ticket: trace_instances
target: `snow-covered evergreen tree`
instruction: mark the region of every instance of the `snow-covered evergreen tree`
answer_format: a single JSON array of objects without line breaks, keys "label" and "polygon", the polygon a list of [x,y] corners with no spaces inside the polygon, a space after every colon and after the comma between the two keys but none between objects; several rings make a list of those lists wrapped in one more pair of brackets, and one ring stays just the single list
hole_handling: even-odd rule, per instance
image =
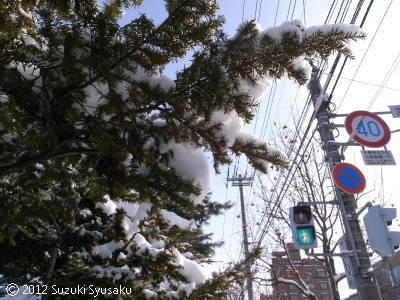
[{"label": "snow-covered evergreen tree", "polygon": [[[0,271],[6,281],[21,284],[36,281],[61,287],[76,284],[113,287],[119,284],[131,288],[135,299],[156,298],[202,299],[221,297],[231,281],[242,275],[239,267],[208,278],[201,265],[209,261],[215,246],[200,227],[212,216],[219,213],[227,206],[213,201],[208,195],[209,165],[204,151],[211,153],[214,168],[218,173],[220,165],[230,163],[230,155],[244,153],[255,168],[265,172],[268,163],[285,166],[285,158],[264,141],[243,130],[243,124],[252,120],[254,108],[272,80],[288,76],[303,85],[309,76],[309,68],[305,59],[317,55],[325,58],[334,50],[350,57],[347,41],[363,37],[356,27],[339,25],[305,28],[297,20],[262,32],[253,21],[242,24],[233,38],[228,39],[220,28],[224,20],[216,16],[217,4],[214,0],[165,0],[168,16],[158,27],[145,14],[121,27],[118,22],[124,9],[140,5],[141,0],[119,0],[97,1],[5,0],[0,3]],[[179,72],[175,81],[162,74],[165,65],[184,56],[190,50],[194,51],[192,64]]]}]

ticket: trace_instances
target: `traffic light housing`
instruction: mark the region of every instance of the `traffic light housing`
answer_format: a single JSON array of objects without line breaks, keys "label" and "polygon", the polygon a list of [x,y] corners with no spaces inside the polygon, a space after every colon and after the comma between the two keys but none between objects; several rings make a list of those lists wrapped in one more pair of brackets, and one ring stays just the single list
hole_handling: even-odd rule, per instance
[{"label": "traffic light housing", "polygon": [[388,226],[390,226],[394,218],[396,218],[396,208],[383,208],[379,205],[375,205],[368,208],[368,212],[364,215],[363,219],[369,242],[371,248],[376,252],[382,257],[387,257],[393,255],[395,249],[399,248],[400,242],[400,232],[392,231],[388,230]]},{"label": "traffic light housing", "polygon": [[291,226],[292,231],[292,235],[295,246],[295,248],[300,249],[307,249],[319,247],[317,245],[316,233],[315,229],[314,222],[310,206],[295,206],[290,208],[289,209],[289,215]]}]

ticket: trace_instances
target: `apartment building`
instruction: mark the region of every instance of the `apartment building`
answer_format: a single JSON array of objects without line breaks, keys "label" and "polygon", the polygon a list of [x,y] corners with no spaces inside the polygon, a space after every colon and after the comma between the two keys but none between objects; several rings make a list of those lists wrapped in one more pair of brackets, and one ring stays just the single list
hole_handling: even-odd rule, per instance
[{"label": "apartment building", "polygon": [[387,300],[400,300],[400,252],[396,252],[393,256],[388,258],[385,260],[380,260],[374,263],[373,267],[376,279],[378,284],[382,299]]},{"label": "apartment building", "polygon": [[320,300],[329,300],[333,299],[330,286],[328,275],[322,263],[315,259],[301,259],[299,250],[294,248],[294,243],[287,243],[288,257],[285,251],[275,252],[272,253],[272,269],[271,273],[273,293],[269,295],[262,295],[261,300],[296,300],[309,299],[303,295],[295,284],[279,282],[276,278],[282,278],[292,280],[298,282],[296,274],[290,264],[290,262],[294,265],[299,274],[308,287],[316,296]]}]

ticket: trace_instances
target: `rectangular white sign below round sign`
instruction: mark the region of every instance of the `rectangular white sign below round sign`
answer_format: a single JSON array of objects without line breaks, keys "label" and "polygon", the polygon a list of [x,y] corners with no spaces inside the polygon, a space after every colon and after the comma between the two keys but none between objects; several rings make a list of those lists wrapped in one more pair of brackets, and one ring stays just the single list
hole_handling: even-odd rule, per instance
[{"label": "rectangular white sign below round sign", "polygon": [[400,118],[400,105],[391,105],[393,106],[389,106],[389,107],[394,118]]},{"label": "rectangular white sign below round sign", "polygon": [[365,165],[396,165],[396,163],[392,153],[390,150],[361,150],[361,152]]}]

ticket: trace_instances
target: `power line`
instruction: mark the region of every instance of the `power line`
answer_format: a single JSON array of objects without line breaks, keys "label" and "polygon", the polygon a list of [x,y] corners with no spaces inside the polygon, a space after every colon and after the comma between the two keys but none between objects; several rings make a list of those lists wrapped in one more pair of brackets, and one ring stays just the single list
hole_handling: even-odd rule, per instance
[{"label": "power line", "polygon": [[295,0],[293,7],[291,18],[292,20],[294,15],[294,14],[297,2],[297,0]]},{"label": "power line", "polygon": [[326,23],[329,22],[330,19],[333,14],[333,13],[336,8],[337,4],[337,0],[333,0],[332,4],[331,5],[330,9],[326,18],[324,24],[328,24]]},{"label": "power line", "polygon": [[276,25],[277,17],[279,9],[280,1],[281,0],[278,0],[276,11],[274,23],[274,28]]},{"label": "power line", "polygon": [[292,0],[290,0],[288,10],[287,12],[286,21],[288,21],[289,17],[290,10],[292,2]]},{"label": "power line", "polygon": [[[304,134],[299,147],[293,160],[293,162],[290,167],[289,170],[288,174],[283,185],[286,186],[288,178],[289,178],[298,156],[300,152],[302,146],[304,142],[304,139],[308,133],[314,118],[315,112],[314,112],[307,126],[307,128],[305,134]],[[282,192],[284,190],[281,190],[275,202],[274,209],[273,207],[274,211],[276,209],[276,205],[281,201],[286,193],[287,189],[283,195]],[[260,245],[265,234],[262,234],[265,232],[269,225],[269,220],[267,220],[267,224],[265,226],[260,238],[259,237],[258,245]],[[343,17],[347,14],[348,10],[346,10],[346,11],[342,13],[342,18]],[[308,108],[311,102],[310,100],[306,105]],[[295,171],[298,169],[296,168],[293,173],[292,178],[293,179]],[[305,6],[304,0],[303,3],[303,10]],[[316,130],[313,131],[313,137],[316,131]],[[340,14],[340,10],[338,14],[339,15]],[[334,4],[333,2],[332,5]],[[291,180],[289,183],[290,184]]]},{"label": "power line", "polygon": [[[339,79],[347,80],[351,80],[356,83],[360,83],[372,86],[379,87],[383,89],[386,89],[396,91],[400,91],[400,89],[379,84],[365,81],[353,79],[341,76],[336,75],[332,75],[332,77],[335,77]],[[329,73],[322,73],[325,75],[329,75]]]},{"label": "power line", "polygon": [[306,23],[306,2],[305,0],[301,1],[303,2],[303,16],[304,24],[305,28],[307,26]]},{"label": "power line", "polygon": [[259,23],[261,11],[263,0],[260,0],[259,11],[257,20]]},{"label": "power line", "polygon": [[[328,104],[330,103],[334,92],[338,83],[340,77],[342,73],[347,62],[348,58],[346,57],[337,76],[337,78],[331,91],[328,100]],[[335,70],[342,55],[338,54],[335,59],[335,61],[328,76],[326,86],[328,86]],[[371,0],[369,4],[363,17],[363,19],[360,25],[360,28],[362,28],[369,13],[374,0]],[[361,9],[361,7],[358,11],[357,9],[356,12],[353,16],[351,23],[352,24],[354,24],[356,20]],[[362,2],[364,1],[360,1],[359,4]]]},{"label": "power line", "polygon": [[[373,42],[390,8],[393,2],[393,0],[391,0],[383,16],[380,21],[378,26],[365,52],[364,53],[362,58],[352,78],[352,80],[355,78],[358,73],[359,70],[366,57],[367,53],[368,53]],[[337,108],[337,110],[339,110],[352,84],[352,82],[351,80]]]},{"label": "power line", "polygon": [[389,80],[398,66],[400,62],[399,58],[400,56],[400,50],[392,63],[389,69],[385,75],[384,79],[382,81],[381,85],[373,97],[368,106],[367,110],[369,110],[372,106],[380,94],[383,89],[382,86],[384,86]]},{"label": "power line", "polygon": [[242,11],[242,15],[241,20],[243,24],[244,17],[244,13],[246,0],[243,0]]}]

